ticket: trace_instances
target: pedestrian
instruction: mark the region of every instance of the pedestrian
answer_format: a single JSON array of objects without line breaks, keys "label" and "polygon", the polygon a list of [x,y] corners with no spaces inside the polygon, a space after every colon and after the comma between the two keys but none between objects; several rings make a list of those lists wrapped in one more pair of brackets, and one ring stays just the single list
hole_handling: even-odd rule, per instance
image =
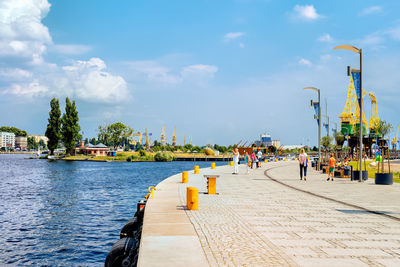
[{"label": "pedestrian", "polygon": [[234,169],[234,170],[233,174],[237,174],[240,172],[238,171],[239,157],[240,156],[237,146],[235,149],[234,147],[233,153]]},{"label": "pedestrian", "polygon": [[302,150],[301,148],[301,153],[299,155],[300,174],[300,180],[302,180],[303,178],[303,172],[304,174],[304,180],[306,181],[307,171],[308,160],[308,156],[303,148]]},{"label": "pedestrian", "polygon": [[254,151],[253,150],[251,156],[250,154],[251,162],[251,169],[253,169],[253,165],[255,161],[256,156],[255,155]]},{"label": "pedestrian", "polygon": [[258,163],[258,167],[262,168],[261,167],[262,155],[262,153],[259,148],[257,153]]},{"label": "pedestrian", "polygon": [[249,173],[250,161],[251,161],[250,156],[249,157],[247,150],[245,153],[245,157],[244,158],[246,167],[246,171],[247,175]]},{"label": "pedestrian", "polygon": [[332,181],[334,181],[334,174],[336,163],[336,159],[335,161],[334,155],[332,152],[330,155],[329,164],[329,168],[328,177],[327,181],[329,181],[331,176]]}]

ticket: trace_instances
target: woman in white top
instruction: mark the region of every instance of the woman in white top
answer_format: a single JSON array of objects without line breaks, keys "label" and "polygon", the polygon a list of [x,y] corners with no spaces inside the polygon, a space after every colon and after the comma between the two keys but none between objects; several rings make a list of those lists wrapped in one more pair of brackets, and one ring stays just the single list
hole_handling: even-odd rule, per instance
[{"label": "woman in white top", "polygon": [[304,149],[302,149],[300,155],[299,154],[300,171],[300,180],[302,180],[303,178],[303,172],[304,170],[304,180],[306,180],[307,172],[308,155],[306,154]]},{"label": "woman in white top", "polygon": [[238,149],[239,148],[234,148],[233,153],[234,169],[234,170],[233,174],[237,174],[239,173],[238,168],[239,157],[240,155]]}]

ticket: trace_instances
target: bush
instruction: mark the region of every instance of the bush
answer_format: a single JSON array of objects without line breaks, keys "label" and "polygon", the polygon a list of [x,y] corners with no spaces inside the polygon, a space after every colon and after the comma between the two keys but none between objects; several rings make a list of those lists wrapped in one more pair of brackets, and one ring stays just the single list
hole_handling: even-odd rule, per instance
[{"label": "bush", "polygon": [[161,162],[172,161],[174,158],[173,153],[168,151],[163,151],[161,152],[157,152],[154,157],[155,161]]},{"label": "bush", "polygon": [[132,155],[130,156],[125,160],[129,162],[134,161],[134,160],[139,158],[139,157],[135,155]]},{"label": "bush", "polygon": [[146,156],[146,152],[143,150],[139,150],[139,153],[140,157],[145,157]]}]

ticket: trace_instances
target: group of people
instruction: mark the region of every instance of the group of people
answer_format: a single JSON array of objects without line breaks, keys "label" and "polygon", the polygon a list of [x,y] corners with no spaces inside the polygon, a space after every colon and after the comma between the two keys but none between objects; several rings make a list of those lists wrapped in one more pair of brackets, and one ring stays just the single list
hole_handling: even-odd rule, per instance
[{"label": "group of people", "polygon": [[[308,156],[304,149],[302,149],[298,159],[299,159],[300,173],[300,180],[302,180],[306,181],[307,177],[308,157]],[[331,152],[330,157],[328,164],[329,167],[328,172],[328,176],[327,181],[334,181],[334,176],[335,168],[337,167],[337,163],[333,153],[332,154]],[[347,167],[349,162],[347,157],[346,156],[342,164],[343,166]]]},{"label": "group of people", "polygon": [[[244,160],[246,168],[246,173],[249,173],[249,168],[253,168],[253,167],[255,163],[256,168],[257,168],[261,167],[261,163],[263,155],[261,151],[258,149],[256,154],[253,150],[251,154],[250,154],[246,151],[244,155]],[[233,174],[237,174],[239,173],[238,166],[240,162],[240,154],[238,148],[234,148],[233,153],[234,170]]]}]

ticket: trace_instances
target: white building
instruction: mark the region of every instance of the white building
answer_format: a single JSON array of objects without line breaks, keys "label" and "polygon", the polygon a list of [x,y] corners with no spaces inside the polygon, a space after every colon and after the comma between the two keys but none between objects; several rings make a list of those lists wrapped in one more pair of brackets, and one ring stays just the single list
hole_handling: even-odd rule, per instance
[{"label": "white building", "polygon": [[15,146],[15,134],[13,133],[4,132],[0,132],[0,148],[14,148]]}]

